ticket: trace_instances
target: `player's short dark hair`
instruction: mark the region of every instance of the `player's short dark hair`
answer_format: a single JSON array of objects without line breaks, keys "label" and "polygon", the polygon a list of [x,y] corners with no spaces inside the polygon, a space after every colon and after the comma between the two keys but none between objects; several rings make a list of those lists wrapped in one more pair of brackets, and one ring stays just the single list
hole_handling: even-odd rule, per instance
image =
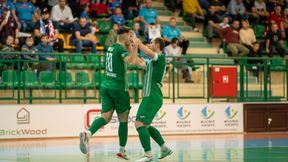
[{"label": "player's short dark hair", "polygon": [[160,37],[156,38],[155,37],[154,42],[157,44],[159,44],[159,47],[161,51],[163,51],[165,47],[165,41]]},{"label": "player's short dark hair", "polygon": [[118,35],[125,34],[125,33],[129,33],[129,29],[126,27],[120,27],[118,31],[117,32]]}]

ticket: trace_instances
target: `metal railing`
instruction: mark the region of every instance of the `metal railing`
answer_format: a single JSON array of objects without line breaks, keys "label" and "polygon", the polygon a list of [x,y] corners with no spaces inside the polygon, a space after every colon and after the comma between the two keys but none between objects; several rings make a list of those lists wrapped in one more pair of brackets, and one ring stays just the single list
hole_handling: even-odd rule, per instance
[{"label": "metal railing", "polygon": [[[288,68],[287,59],[281,58],[270,58],[266,57],[260,58],[241,58],[223,57],[208,55],[189,55],[191,56],[171,57],[172,71],[167,71],[170,75],[164,80],[163,89],[163,94],[165,99],[170,100],[174,103],[179,99],[184,100],[202,99],[208,102],[217,102],[218,99],[232,99],[238,102],[282,102],[288,100],[288,74],[287,72]],[[26,53],[6,53],[0,53],[0,58],[4,55],[13,54],[17,54],[17,59],[11,60],[6,60],[0,59],[0,67],[2,77],[2,81],[0,85],[0,102],[9,100],[15,101],[19,104],[25,101],[32,103],[36,100],[56,100],[61,103],[65,100],[81,100],[85,103],[89,100],[97,100],[101,102],[100,85],[103,80],[103,76],[105,65],[105,55],[65,53],[54,53],[53,55],[56,59],[52,61],[44,60],[24,60],[20,57]],[[237,67],[238,95],[233,97],[211,97],[209,87],[211,82],[209,69],[212,67]],[[143,82],[142,81],[144,72],[136,67],[129,67],[129,85],[133,100],[137,103],[142,96],[141,94]],[[185,83],[181,77],[181,71],[184,67],[189,67],[192,71],[192,79],[195,83]],[[25,71],[30,71],[35,72],[36,77],[35,86],[31,85],[31,78],[27,78]],[[53,67],[47,75],[49,81],[45,82],[45,78],[41,76],[49,65]],[[258,63],[251,63],[253,60],[258,60]],[[178,59],[185,60],[184,62],[179,62]],[[49,76],[53,76],[52,81]],[[40,67],[43,69],[36,69]],[[254,76],[255,72],[257,76]]]}]

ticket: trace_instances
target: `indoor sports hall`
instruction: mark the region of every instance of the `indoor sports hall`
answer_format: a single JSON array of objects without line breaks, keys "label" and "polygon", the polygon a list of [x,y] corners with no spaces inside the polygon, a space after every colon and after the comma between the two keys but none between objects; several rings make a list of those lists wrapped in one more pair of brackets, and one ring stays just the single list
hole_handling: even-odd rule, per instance
[{"label": "indoor sports hall", "polygon": [[[288,51],[288,2],[281,0],[122,0],[0,0],[0,162],[119,162],[123,161],[204,162],[288,162],[288,61],[286,55]],[[126,92],[130,102],[127,108],[125,97]],[[127,114],[124,122],[123,113]]]}]

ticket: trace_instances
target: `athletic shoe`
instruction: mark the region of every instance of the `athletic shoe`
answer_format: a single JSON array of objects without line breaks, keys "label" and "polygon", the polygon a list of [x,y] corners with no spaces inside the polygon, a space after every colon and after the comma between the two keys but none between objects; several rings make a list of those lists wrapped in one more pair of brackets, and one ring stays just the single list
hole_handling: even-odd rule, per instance
[{"label": "athletic shoe", "polygon": [[79,134],[80,138],[80,142],[79,146],[81,151],[83,154],[87,154],[88,150],[89,135],[88,137],[86,132],[80,132],[80,136]]},{"label": "athletic shoe", "polygon": [[137,162],[152,162],[153,161],[153,157],[144,156],[144,157],[136,161]]},{"label": "athletic shoe", "polygon": [[116,157],[120,159],[129,160],[129,159],[128,155],[124,152],[125,153],[120,152],[116,154]]},{"label": "athletic shoe", "polygon": [[168,148],[169,149],[164,150],[166,151],[161,151],[161,153],[158,159],[163,159],[168,156],[172,154],[174,152],[172,150]]}]

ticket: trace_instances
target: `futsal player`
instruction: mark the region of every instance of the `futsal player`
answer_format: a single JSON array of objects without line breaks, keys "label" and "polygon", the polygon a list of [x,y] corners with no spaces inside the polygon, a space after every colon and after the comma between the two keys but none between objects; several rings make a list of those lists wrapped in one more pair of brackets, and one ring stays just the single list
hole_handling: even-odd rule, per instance
[{"label": "futsal player", "polygon": [[[84,132],[80,132],[80,149],[82,153],[86,154],[89,140],[100,128],[109,123],[115,110],[117,114],[119,121],[119,126],[118,131],[120,150],[119,148],[119,153],[116,154],[117,157],[122,159],[129,160],[125,148],[127,142],[128,134],[128,119],[130,108],[130,97],[128,92],[128,88],[126,75],[127,71],[127,64],[132,65],[136,64],[137,57],[138,45],[136,39],[132,40],[130,36],[129,31],[123,27],[118,30],[117,42],[108,48],[106,56],[106,73],[105,78],[101,86],[101,90],[102,108],[101,117],[93,121],[92,125],[88,130]],[[129,53],[124,47],[129,47],[130,40],[133,42],[133,47],[131,47],[132,54],[130,56]]]},{"label": "futsal player", "polygon": [[149,58],[150,56],[150,61],[146,62],[137,58],[137,65],[141,68],[145,69],[145,75],[143,91],[143,98],[137,113],[136,118],[135,126],[137,130],[141,144],[145,152],[144,156],[136,162],[146,162],[153,161],[153,155],[151,149],[150,137],[152,137],[155,142],[159,145],[161,149],[161,153],[158,159],[162,159],[172,154],[174,152],[164,144],[165,142],[162,137],[159,131],[154,127],[150,125],[152,122],[156,114],[162,106],[163,102],[163,97],[161,89],[166,67],[165,57],[163,53],[163,50],[165,46],[164,40],[161,38],[156,38],[151,41],[147,48],[139,39],[137,42],[139,45],[140,50],[144,52]]}]

